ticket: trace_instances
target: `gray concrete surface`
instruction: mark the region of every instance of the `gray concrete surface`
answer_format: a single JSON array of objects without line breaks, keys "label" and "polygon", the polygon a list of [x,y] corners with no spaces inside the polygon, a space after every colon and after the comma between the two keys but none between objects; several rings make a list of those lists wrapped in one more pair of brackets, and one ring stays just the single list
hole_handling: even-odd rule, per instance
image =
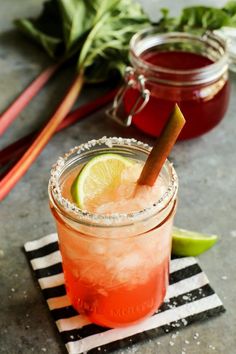
[{"label": "gray concrete surface", "polygon": [[[188,354],[236,354],[236,318],[235,301],[236,279],[235,273],[236,227],[236,190],[235,186],[236,162],[235,116],[236,106],[236,77],[231,73],[232,93],[229,109],[225,118],[219,126],[201,138],[177,144],[171,156],[175,164],[180,179],[179,206],[175,225],[204,232],[215,233],[221,235],[221,241],[212,249],[199,257],[200,263],[207,274],[212,285],[223,301],[227,311],[222,315],[205,322],[197,323],[182,330],[175,340],[169,334],[117,352],[117,353],[180,354],[184,352]],[[62,154],[71,147],[92,138],[98,138],[102,135],[135,137],[153,144],[153,141],[132,128],[125,130],[116,126],[105,117],[104,112],[100,111],[74,126],[56,135],[50,142],[22,180],[1,205],[0,246],[0,354],[17,354],[44,353],[57,354],[65,352],[38,286],[34,279],[22,249],[23,245],[26,241],[36,239],[55,230],[54,222],[48,208],[47,187],[50,167],[58,155]],[[47,63],[47,59],[36,47],[25,42],[13,29],[12,22],[14,18],[37,13],[42,1],[0,0],[0,111],[4,108]],[[20,116],[1,140],[1,147],[31,131],[33,127],[41,124],[49,115],[69,81],[72,74],[69,69],[59,74]],[[97,90],[87,89],[80,102],[97,95]],[[193,340],[195,332],[199,333],[199,345]],[[173,347],[169,341],[174,341]]]}]

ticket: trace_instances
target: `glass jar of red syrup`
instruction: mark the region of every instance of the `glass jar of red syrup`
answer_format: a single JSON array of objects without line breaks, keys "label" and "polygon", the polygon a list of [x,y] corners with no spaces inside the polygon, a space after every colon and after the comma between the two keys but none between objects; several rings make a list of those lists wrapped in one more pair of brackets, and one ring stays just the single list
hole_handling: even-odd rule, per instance
[{"label": "glass jar of red syrup", "polygon": [[[186,119],[186,124],[181,133],[179,139],[187,139],[199,136],[215,127],[222,119],[227,109],[230,91],[228,77],[228,60],[226,43],[223,39],[212,33],[207,33],[202,36],[198,36],[186,33],[173,33],[161,34],[156,32],[155,27],[137,33],[130,41],[130,59],[132,66],[126,69],[125,80],[125,86],[121,89],[116,98],[111,113],[112,117],[127,126],[132,123],[142,131],[152,136],[158,136],[175,104],[178,104]],[[126,118],[121,119],[119,109],[122,102]]]}]

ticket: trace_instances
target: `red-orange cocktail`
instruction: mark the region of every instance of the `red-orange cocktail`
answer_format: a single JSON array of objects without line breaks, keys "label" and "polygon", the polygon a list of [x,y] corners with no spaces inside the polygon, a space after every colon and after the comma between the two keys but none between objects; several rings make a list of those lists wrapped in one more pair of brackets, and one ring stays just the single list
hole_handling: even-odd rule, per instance
[{"label": "red-orange cocktail", "polygon": [[[108,327],[116,327],[132,324],[154,313],[163,302],[168,284],[169,266],[171,247],[171,233],[176,204],[176,197],[178,185],[176,174],[171,164],[167,161],[162,169],[159,180],[155,186],[141,192],[139,200],[134,204],[126,189],[124,195],[117,210],[117,205],[108,203],[92,212],[79,209],[72,201],[70,193],[72,183],[79,170],[93,157],[105,153],[116,153],[134,162],[134,168],[128,169],[128,175],[144,163],[150,151],[150,147],[133,139],[109,138],[103,138],[72,149],[64,158],[60,158],[53,168],[49,185],[50,206],[56,221],[63,264],[67,293],[74,307],[79,313],[87,315],[91,322]],[[140,200],[145,206],[136,211],[137,205]]]}]

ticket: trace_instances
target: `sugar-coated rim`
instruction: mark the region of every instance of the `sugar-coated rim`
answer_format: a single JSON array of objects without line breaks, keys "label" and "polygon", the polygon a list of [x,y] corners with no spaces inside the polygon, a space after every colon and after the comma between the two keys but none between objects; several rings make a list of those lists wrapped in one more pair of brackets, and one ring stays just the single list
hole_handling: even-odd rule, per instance
[{"label": "sugar-coated rim", "polygon": [[107,138],[106,136],[96,140],[91,140],[86,143],[80,145],[73,148],[62,157],[59,157],[56,163],[52,166],[48,189],[51,200],[56,208],[67,218],[77,222],[91,225],[91,224],[99,226],[108,226],[110,227],[120,225],[125,225],[143,220],[160,212],[168,205],[171,200],[176,197],[178,186],[178,178],[173,166],[167,159],[166,163],[171,175],[170,183],[162,197],[150,207],[131,213],[122,213],[100,214],[93,213],[81,209],[67,199],[63,197],[59,182],[61,174],[70,157],[75,154],[82,154],[96,146],[105,145],[109,148],[120,146],[141,148],[143,152],[150,152],[152,148],[147,144],[132,138],[123,138],[113,137]]}]

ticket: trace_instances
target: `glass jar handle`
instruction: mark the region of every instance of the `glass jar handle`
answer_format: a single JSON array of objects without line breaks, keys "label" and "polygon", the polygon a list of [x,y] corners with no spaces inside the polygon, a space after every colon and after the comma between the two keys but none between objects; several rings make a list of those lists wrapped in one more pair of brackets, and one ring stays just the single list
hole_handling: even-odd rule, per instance
[{"label": "glass jar handle", "polygon": [[[150,96],[150,91],[145,88],[145,82],[146,80],[143,74],[137,74],[132,67],[127,67],[125,71],[125,76],[124,78],[125,82],[118,92],[114,99],[112,107],[106,112],[109,117],[123,126],[127,127],[131,125],[133,116],[141,111],[145,107],[149,100]],[[119,111],[123,101],[124,96],[128,89],[132,88],[137,85],[140,93],[140,94],[130,110],[130,112],[126,116],[123,112],[124,117],[120,117],[120,113]]]}]

